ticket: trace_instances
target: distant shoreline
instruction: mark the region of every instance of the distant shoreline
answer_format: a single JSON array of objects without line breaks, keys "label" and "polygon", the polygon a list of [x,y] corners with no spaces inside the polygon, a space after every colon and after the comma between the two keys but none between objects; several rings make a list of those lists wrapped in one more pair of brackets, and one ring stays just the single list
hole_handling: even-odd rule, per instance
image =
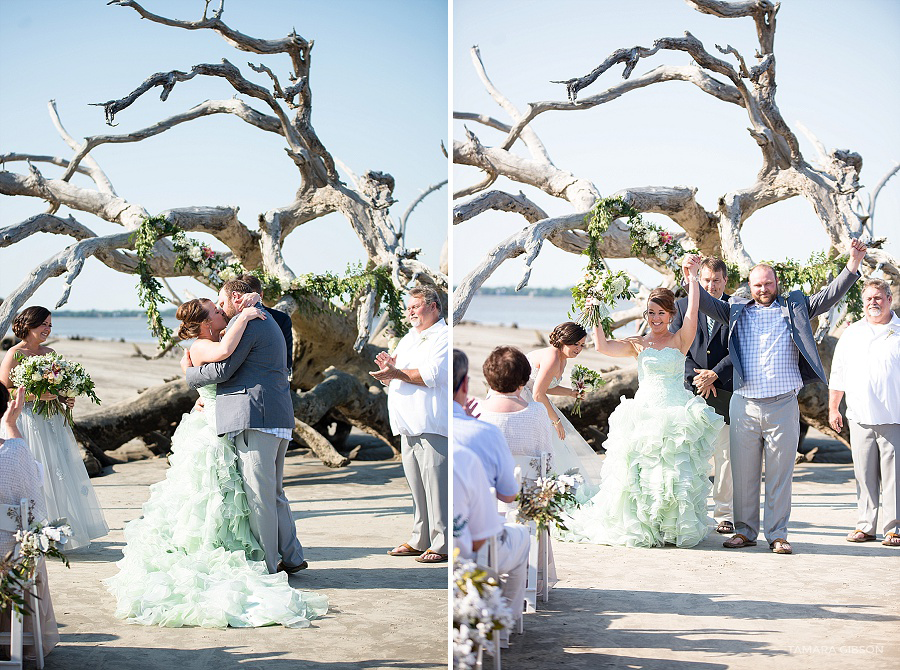
[{"label": "distant shoreline", "polygon": [[[56,310],[52,312],[53,316],[65,318],[112,318],[135,317],[147,316],[146,310],[95,310]],[[167,316],[174,317],[176,313],[176,308],[169,308],[164,310],[160,310],[161,316]]]}]

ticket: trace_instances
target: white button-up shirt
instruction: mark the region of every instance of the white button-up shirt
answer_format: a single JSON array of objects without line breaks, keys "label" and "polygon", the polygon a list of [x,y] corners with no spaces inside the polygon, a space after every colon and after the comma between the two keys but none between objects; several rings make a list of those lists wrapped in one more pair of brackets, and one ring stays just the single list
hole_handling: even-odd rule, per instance
[{"label": "white button-up shirt", "polygon": [[502,517],[498,514],[496,500],[490,493],[490,486],[479,458],[475,453],[461,446],[453,445],[453,528],[454,546],[459,549],[462,558],[474,558],[473,542],[486,539],[498,534],[504,530]]},{"label": "white button-up shirt", "polygon": [[400,341],[394,354],[396,359],[395,367],[402,370],[413,369],[418,371],[425,386],[414,384],[393,378],[388,385],[388,408],[392,432],[397,435],[417,436],[426,433],[448,436],[448,371],[449,329],[445,320],[441,319],[422,332],[412,328]]},{"label": "white button-up shirt", "polygon": [[829,386],[831,390],[844,391],[847,404],[847,416],[857,423],[867,425],[900,424],[900,318],[892,314],[891,322],[881,325],[872,325],[864,318],[850,325],[839,339],[834,353]]}]

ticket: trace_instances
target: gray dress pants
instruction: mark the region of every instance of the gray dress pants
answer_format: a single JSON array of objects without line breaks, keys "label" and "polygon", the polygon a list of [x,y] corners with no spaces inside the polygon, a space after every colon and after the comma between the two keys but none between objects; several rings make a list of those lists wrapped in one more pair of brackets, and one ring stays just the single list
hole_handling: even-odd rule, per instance
[{"label": "gray dress pants", "polygon": [[796,391],[768,398],[750,399],[735,393],[732,397],[730,408],[730,442],[735,532],[755,542],[760,530],[759,502],[763,459],[765,463],[765,536],[770,544],[777,539],[787,539],[787,529],[791,508],[792,477],[799,437],[799,410]]},{"label": "gray dress pants", "polygon": [[850,420],[849,425],[854,471],[857,484],[858,507],[857,529],[874,536],[878,529],[876,524],[878,513],[880,492],[882,510],[881,519],[881,529],[884,534],[900,532],[900,510],[900,487],[900,461],[897,457],[897,452],[900,448],[900,424],[863,425]]},{"label": "gray dress pants", "polygon": [[446,436],[428,433],[415,436],[401,436],[401,455],[404,472],[410,488],[413,502],[414,525],[409,545],[415,549],[423,551],[428,549],[439,554],[448,554],[448,440]]},{"label": "gray dress pants", "polygon": [[303,549],[296,535],[296,530],[289,504],[283,489],[284,460],[288,441],[271,434],[250,429],[241,432],[235,438],[235,446],[238,457],[238,463],[249,505],[251,529],[265,552],[265,560],[270,573],[276,573],[279,557],[287,566],[294,567],[303,562]]}]

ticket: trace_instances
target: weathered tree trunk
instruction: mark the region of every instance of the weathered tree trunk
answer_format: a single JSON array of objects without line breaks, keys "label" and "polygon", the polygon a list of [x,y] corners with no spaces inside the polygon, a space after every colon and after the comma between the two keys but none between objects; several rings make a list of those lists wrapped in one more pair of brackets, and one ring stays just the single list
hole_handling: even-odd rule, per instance
[{"label": "weathered tree trunk", "polygon": [[[398,453],[392,437],[383,393],[379,388],[363,386],[354,376],[331,367],[324,372],[325,379],[308,392],[292,392],[297,435],[328,467],[343,467],[351,461],[336,451],[330,442],[312,427],[329,416],[334,416],[382,440]],[[149,389],[134,400],[124,401],[88,414],[76,419],[74,430],[76,437],[86,450],[104,466],[116,462],[105,455],[136,437],[160,435],[169,440],[185,412],[190,412],[198,396],[182,379]]]},{"label": "weathered tree trunk", "polygon": [[[342,214],[364,250],[364,269],[388,271],[396,291],[417,283],[431,285],[445,295],[449,287],[446,272],[436,271],[417,260],[420,250],[406,247],[406,229],[411,212],[423,198],[445,186],[446,180],[429,187],[413,201],[398,221],[392,216],[394,178],[385,172],[367,171],[359,177],[344,166],[350,186],[338,176],[336,162],[317,135],[311,122],[310,53],[314,44],[293,31],[284,38],[267,40],[246,35],[225,24],[221,6],[214,17],[197,22],[163,17],[146,10],[135,0],[110,0],[112,4],[131,9],[144,20],[175,29],[212,31],[242,53],[287,58],[289,85],[284,87],[268,65],[248,63],[250,69],[272,81],[269,89],[244,77],[240,69],[227,60],[151,75],[127,96],[102,103],[108,125],[144,95],[160,87],[165,102],[174,86],[187,87],[194,77],[217,77],[242,97],[225,100],[208,100],[143,129],[116,135],[99,135],[77,140],[64,129],[53,103],[48,106],[54,126],[73,153],[70,159],[13,152],[0,157],[0,195],[28,197],[48,202],[50,210],[0,230],[0,249],[38,233],[66,235],[75,240],[69,247],[42,262],[0,305],[0,334],[8,328],[14,316],[47,280],[64,274],[66,287],[56,308],[66,303],[73,283],[91,256],[119,272],[134,274],[139,266],[130,234],[151,216],[146,208],[119,195],[91,152],[99,146],[143,141],[206,116],[223,114],[280,138],[296,169],[296,189],[290,202],[254,215],[255,228],[240,220],[237,206],[191,206],[163,211],[157,215],[184,230],[212,234],[228,251],[218,256],[226,263],[240,262],[247,270],[262,270],[288,288],[297,277],[281,253],[286,238],[304,224],[334,213]],[[332,308],[327,299],[309,298],[322,309],[301,305],[287,292],[277,306],[292,314],[295,347],[293,379],[298,424],[308,443],[329,466],[346,462],[313,427],[329,412],[391,444],[384,393],[370,385],[374,357],[380,348],[368,344],[379,305],[375,291],[363,286],[344,308]],[[194,401],[183,383],[152,390],[135,402],[104,409],[80,420],[78,429],[92,454],[109,462],[103,454],[135,436],[158,430],[165,434]],[[172,242],[164,238],[156,243],[149,263],[153,277],[191,276],[215,290],[219,287],[210,269],[178,265]],[[122,231],[100,237],[73,216],[55,216],[60,207],[92,215],[122,227]],[[36,166],[47,163],[64,169],[59,179],[45,178]],[[7,165],[28,163],[27,175],[9,171]],[[94,185],[70,182],[75,173],[88,177]]]}]

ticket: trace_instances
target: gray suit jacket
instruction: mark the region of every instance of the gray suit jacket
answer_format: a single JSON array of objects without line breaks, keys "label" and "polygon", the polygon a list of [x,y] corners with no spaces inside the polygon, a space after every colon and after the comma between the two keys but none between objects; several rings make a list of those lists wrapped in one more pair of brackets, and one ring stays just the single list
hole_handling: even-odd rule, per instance
[{"label": "gray suit jacket", "polygon": [[285,340],[274,318],[265,320],[255,319],[248,322],[244,334],[232,355],[223,361],[189,368],[186,374],[187,383],[193,388],[215,383],[217,387],[216,402],[216,428],[219,435],[251,428],[294,428],[294,417],[286,364]]},{"label": "gray suit jacket", "polygon": [[[810,319],[826,312],[840,300],[859,277],[859,273],[851,273],[845,268],[842,273],[816,294],[808,297],[799,290],[792,291],[786,296],[780,296],[776,299],[789,323],[791,336],[800,353],[799,370],[804,385],[816,381],[826,382],[826,376],[817,350]],[[733,367],[733,390],[737,392],[744,384],[742,353],[736,325],[746,306],[753,301],[733,296],[727,303],[714,298],[700,287],[700,312],[728,326],[728,347]]]}]

